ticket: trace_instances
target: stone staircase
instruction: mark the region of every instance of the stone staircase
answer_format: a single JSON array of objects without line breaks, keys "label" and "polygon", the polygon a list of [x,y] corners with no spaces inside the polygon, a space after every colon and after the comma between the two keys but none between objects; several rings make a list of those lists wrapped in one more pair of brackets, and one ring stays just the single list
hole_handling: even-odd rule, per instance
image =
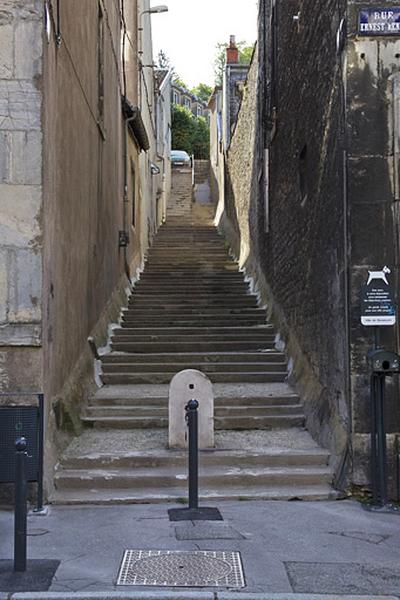
[{"label": "stone staircase", "polygon": [[144,272],[133,292],[110,341],[111,351],[102,356],[102,378],[104,386],[91,397],[82,415],[87,430],[70,445],[57,468],[53,501],[59,503],[99,503],[176,501],[187,496],[186,451],[168,450],[168,383],[178,371],[190,368],[204,371],[213,383],[215,398],[216,449],[200,452],[200,497],[205,501],[223,499],[326,499],[336,496],[329,485],[332,477],[328,452],[318,447],[304,428],[304,416],[299,396],[287,385],[287,365],[285,355],[275,348],[275,331],[238,270],[238,266],[228,255],[222,239],[211,224],[193,224],[189,210],[188,217],[169,218],[168,224],[162,226],[150,251]]},{"label": "stone staircase", "polygon": [[192,177],[192,173],[191,168],[185,167],[183,168],[173,167],[172,180],[172,185],[170,201],[167,207],[167,221],[176,218],[190,218],[192,211],[193,192]]},{"label": "stone staircase", "polygon": [[210,170],[210,160],[203,160],[195,159],[194,172],[195,177],[194,180],[195,185],[197,184],[201,184],[209,180]]}]

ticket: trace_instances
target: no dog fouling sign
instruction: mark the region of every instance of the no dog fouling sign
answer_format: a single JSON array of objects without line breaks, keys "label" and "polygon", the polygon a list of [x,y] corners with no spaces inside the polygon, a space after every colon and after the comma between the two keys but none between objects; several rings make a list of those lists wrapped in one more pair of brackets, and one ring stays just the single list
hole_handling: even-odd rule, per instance
[{"label": "no dog fouling sign", "polygon": [[386,265],[383,269],[374,271],[368,271],[368,277],[367,282],[363,284],[361,292],[361,323],[365,326],[393,326],[396,322],[396,313],[394,299],[393,289],[389,282],[389,278],[391,271]]}]

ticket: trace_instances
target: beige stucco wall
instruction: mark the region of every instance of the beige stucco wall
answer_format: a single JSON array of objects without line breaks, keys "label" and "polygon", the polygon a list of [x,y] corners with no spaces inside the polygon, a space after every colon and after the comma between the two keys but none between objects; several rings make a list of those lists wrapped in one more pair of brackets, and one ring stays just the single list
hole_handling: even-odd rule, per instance
[{"label": "beige stucco wall", "polygon": [[[139,84],[137,30],[139,8],[136,1],[126,3],[125,19],[129,36],[126,46],[126,88],[122,74],[122,41],[119,5],[113,0],[70,0],[60,3],[60,36],[57,44],[57,3],[50,0],[0,0],[0,386],[0,390],[41,389],[45,394],[46,451],[45,466],[47,489],[51,489],[53,466],[71,434],[80,431],[79,412],[94,384],[93,361],[87,342],[88,335],[94,335],[99,346],[107,342],[109,324],[117,321],[129,287],[128,272],[133,280],[142,267],[149,242],[156,229],[156,194],[160,183],[150,173],[150,162],[156,162],[152,69],[146,79],[150,101],[144,103],[144,83]],[[125,93],[133,106],[140,105],[151,144],[150,152],[141,152],[134,137],[126,132],[126,125],[122,115],[121,98]],[[99,111],[99,26],[102,21],[104,48],[103,54],[104,112]],[[151,25],[148,18],[143,24],[147,50],[142,60],[152,63],[151,38],[145,28]],[[118,246],[120,230],[129,231],[130,243],[126,251]],[[43,13],[47,5],[50,18],[48,36],[45,31]],[[128,185],[125,189],[124,167],[126,161]],[[132,217],[135,204],[135,225]],[[131,177],[131,165],[136,173]]]}]

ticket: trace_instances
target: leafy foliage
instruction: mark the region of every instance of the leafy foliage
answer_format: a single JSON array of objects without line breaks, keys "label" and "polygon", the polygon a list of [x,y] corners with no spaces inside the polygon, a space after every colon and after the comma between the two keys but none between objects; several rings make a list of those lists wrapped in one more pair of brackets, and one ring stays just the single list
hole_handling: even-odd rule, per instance
[{"label": "leafy foliage", "polygon": [[209,156],[209,128],[205,117],[195,117],[188,108],[178,105],[173,105],[172,110],[172,149],[185,150],[189,155],[193,155],[198,158],[205,158]]},{"label": "leafy foliage", "polygon": [[[227,43],[218,43],[216,46],[216,53],[214,62],[215,84],[218,85],[222,85],[223,80],[223,76],[226,64],[226,48],[230,45]],[[239,50],[239,64],[250,64],[254,48],[254,45],[249,45],[246,41],[241,41],[236,44]]]},{"label": "leafy foliage", "polygon": [[189,89],[186,83],[182,80],[178,74],[174,73],[173,79],[173,83],[187,90],[189,90]]},{"label": "leafy foliage", "polygon": [[213,90],[212,87],[204,83],[199,83],[198,85],[191,90],[191,92],[195,95],[203,102],[207,104]]}]

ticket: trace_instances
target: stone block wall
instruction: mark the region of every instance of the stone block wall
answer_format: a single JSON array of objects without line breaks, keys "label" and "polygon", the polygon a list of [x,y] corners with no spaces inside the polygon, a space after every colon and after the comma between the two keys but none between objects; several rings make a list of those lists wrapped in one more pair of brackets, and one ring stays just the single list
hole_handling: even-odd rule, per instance
[{"label": "stone block wall", "polygon": [[[337,485],[370,486],[369,449],[371,419],[369,373],[366,355],[373,344],[373,330],[360,324],[360,292],[369,270],[381,269],[385,263],[392,268],[391,279],[399,295],[399,171],[398,167],[400,130],[400,38],[364,38],[357,34],[359,8],[376,5],[371,1],[306,0],[289,5],[278,0],[273,14],[271,0],[264,0],[260,5],[258,63],[258,85],[251,68],[238,121],[228,154],[225,183],[225,207],[221,223],[241,264],[252,278],[281,335],[278,344],[288,352],[292,380],[302,395],[309,429],[317,441],[330,449],[335,458]],[[397,377],[388,378],[386,399],[390,488],[392,497],[396,497],[399,475],[395,457],[400,427],[399,382]],[[381,342],[387,349],[399,352],[399,324],[381,329]],[[392,2],[383,2],[382,7],[390,8]]]},{"label": "stone block wall", "polygon": [[41,388],[41,369],[42,247],[43,224],[42,219],[42,126],[41,122],[42,100],[42,39],[43,3],[38,0],[2,0],[0,15],[0,358],[0,391]]},{"label": "stone block wall", "polygon": [[266,0],[260,3],[259,46],[249,76],[239,117],[228,154],[225,187],[225,212],[221,222],[243,267],[252,278],[281,335],[279,346],[285,348],[290,360],[291,378],[302,395],[309,429],[317,441],[330,449],[336,460],[336,470],[339,477],[350,436],[350,412],[348,391],[346,302],[347,294],[345,206],[344,189],[344,115],[342,57],[336,50],[336,34],[346,3],[329,0],[306,1],[302,3],[300,21],[293,20],[300,10],[296,3],[277,2],[274,16],[275,30],[271,30],[271,2]]},{"label": "stone block wall", "polygon": [[[359,8],[376,8],[376,3],[368,0],[361,5],[354,0],[348,0],[348,55],[346,75],[347,83],[348,163],[348,190],[350,249],[350,280],[351,284],[350,307],[350,350],[352,409],[352,424],[354,459],[353,482],[361,486],[367,485],[370,479],[369,466],[369,449],[371,418],[369,376],[366,354],[374,343],[374,328],[362,326],[360,322],[360,292],[362,284],[367,280],[369,270],[379,270],[386,264],[391,270],[390,281],[394,285],[398,307],[399,291],[399,227],[399,202],[398,141],[400,137],[399,85],[400,79],[400,37],[362,37],[357,34]],[[398,490],[400,475],[396,458],[396,438],[400,432],[399,377],[387,377],[386,402],[386,424],[390,461],[391,491]],[[399,323],[395,327],[380,327],[380,341],[384,347],[399,353]],[[391,9],[393,2],[384,2],[378,7]]]}]

